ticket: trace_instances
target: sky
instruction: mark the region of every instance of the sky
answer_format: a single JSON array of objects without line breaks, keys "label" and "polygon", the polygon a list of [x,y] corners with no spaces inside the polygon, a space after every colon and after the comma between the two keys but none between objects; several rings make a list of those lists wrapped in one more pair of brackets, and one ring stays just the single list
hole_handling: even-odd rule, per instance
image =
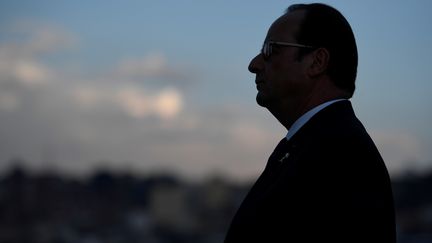
[{"label": "sky", "polygon": [[[82,177],[102,168],[118,171],[145,174],[168,171],[189,178],[204,178],[211,175],[220,175],[241,180],[248,180],[259,175],[274,147],[287,132],[268,111],[256,104],[254,77],[247,69],[250,60],[258,53],[269,26],[293,1],[193,1],[189,0],[179,1],[85,1],[27,0],[27,1],[0,1],[0,174],[6,172],[17,163],[34,172],[49,170]],[[323,2],[335,7],[343,13],[350,23],[356,36],[359,54],[357,89],[352,101],[356,113],[376,143],[392,176],[432,167],[432,108],[432,83],[429,75],[431,68],[432,44],[432,1],[424,0],[408,1],[335,0]]]}]

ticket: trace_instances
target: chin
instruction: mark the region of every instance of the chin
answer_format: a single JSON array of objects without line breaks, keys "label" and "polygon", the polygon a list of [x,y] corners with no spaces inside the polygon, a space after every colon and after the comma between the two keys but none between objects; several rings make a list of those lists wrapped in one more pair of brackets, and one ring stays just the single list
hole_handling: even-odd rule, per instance
[{"label": "chin", "polygon": [[269,103],[269,100],[264,97],[263,97],[258,94],[256,98],[256,101],[258,105],[264,107],[268,107]]}]

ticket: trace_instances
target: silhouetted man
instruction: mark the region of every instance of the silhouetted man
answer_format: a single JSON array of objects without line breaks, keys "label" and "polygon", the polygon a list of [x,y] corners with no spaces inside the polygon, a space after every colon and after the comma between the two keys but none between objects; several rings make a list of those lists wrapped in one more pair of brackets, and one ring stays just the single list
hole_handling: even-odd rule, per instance
[{"label": "silhouetted man", "polygon": [[225,240],[226,243],[269,242],[377,242],[384,243],[396,241],[393,200],[389,176],[384,163],[375,145],[359,120],[355,116],[349,99],[354,94],[358,59],[355,39],[349,23],[335,8],[321,4],[300,4],[290,6],[287,11],[271,25],[264,42],[261,52],[250,62],[249,71],[256,74],[257,103],[269,110],[288,131],[269,158],[265,169],[246,197],[232,221]]}]

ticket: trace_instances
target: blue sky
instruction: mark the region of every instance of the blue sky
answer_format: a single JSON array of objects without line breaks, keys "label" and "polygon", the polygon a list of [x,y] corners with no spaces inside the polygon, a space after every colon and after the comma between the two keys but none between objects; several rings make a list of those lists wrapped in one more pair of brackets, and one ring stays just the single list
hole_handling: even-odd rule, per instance
[{"label": "blue sky", "polygon": [[[282,1],[14,1],[1,1],[0,6],[0,170],[5,170],[11,166],[10,158],[21,158],[27,161],[25,165],[34,170],[53,169],[80,175],[101,167],[147,173],[158,170],[170,170],[189,177],[200,177],[216,173],[247,179],[259,174],[274,146],[286,132],[268,112],[255,104],[254,76],[247,71],[248,63],[258,52],[269,26],[292,2]],[[324,1],[339,9],[351,24],[356,36],[359,52],[359,65],[356,94],[352,100],[358,115],[376,142],[392,174],[402,173],[407,169],[419,169],[432,166],[432,132],[429,127],[432,122],[431,99],[432,83],[428,74],[432,66],[429,60],[432,55],[431,1],[335,1]]]}]

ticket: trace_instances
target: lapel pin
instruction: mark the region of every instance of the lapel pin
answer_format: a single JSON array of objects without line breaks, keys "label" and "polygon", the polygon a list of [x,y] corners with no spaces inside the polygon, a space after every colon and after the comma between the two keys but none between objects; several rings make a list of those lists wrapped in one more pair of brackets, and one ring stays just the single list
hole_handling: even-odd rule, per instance
[{"label": "lapel pin", "polygon": [[288,152],[278,161],[281,163],[286,159],[289,157],[289,153]]}]

